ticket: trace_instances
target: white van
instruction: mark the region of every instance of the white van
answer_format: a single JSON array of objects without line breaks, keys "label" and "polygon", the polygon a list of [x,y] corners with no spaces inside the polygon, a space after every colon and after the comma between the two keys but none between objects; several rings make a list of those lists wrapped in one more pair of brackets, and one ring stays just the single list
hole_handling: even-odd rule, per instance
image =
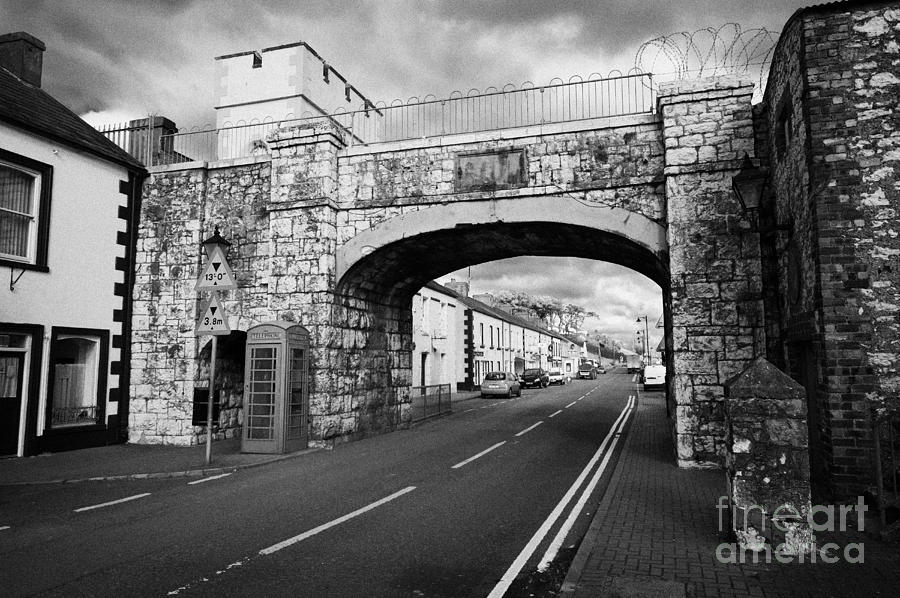
[{"label": "white van", "polygon": [[666,367],[663,365],[649,365],[644,368],[643,380],[644,390],[665,390],[666,386]]}]

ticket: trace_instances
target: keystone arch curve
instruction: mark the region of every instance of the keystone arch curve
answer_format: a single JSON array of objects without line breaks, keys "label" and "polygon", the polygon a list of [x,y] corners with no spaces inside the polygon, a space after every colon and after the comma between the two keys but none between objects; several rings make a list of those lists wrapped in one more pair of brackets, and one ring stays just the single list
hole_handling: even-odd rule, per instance
[{"label": "keystone arch curve", "polygon": [[668,246],[665,227],[643,215],[620,208],[599,205],[591,206],[567,197],[550,196],[458,203],[428,207],[386,220],[352,238],[336,251],[336,294],[398,306],[409,300],[425,283],[449,272],[480,263],[525,255],[579,257],[612,262],[630,268],[650,278],[664,290],[668,288]]}]

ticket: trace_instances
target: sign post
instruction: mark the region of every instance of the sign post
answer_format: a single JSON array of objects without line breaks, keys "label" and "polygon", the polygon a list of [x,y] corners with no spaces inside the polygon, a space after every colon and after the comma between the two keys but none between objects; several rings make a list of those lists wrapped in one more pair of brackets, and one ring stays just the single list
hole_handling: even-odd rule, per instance
[{"label": "sign post", "polygon": [[237,288],[233,273],[225,258],[225,253],[231,243],[220,236],[217,226],[214,235],[202,243],[208,257],[207,266],[203,269],[195,287],[196,291],[211,291],[210,298],[202,304],[195,331],[198,336],[205,335],[212,335],[209,377],[208,400],[206,424],[207,428],[205,461],[208,466],[211,462],[212,426],[215,391],[215,372],[218,336],[230,334],[226,313],[220,302],[218,292]]}]

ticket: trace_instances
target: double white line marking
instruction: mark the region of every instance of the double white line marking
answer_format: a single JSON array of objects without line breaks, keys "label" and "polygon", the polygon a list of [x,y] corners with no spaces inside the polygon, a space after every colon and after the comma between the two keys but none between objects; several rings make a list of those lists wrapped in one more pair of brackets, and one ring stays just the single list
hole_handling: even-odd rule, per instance
[{"label": "double white line marking", "polygon": [[555,557],[559,548],[600,479],[611,457],[620,438],[621,432],[634,409],[635,398],[632,394],[607,435],[594,455],[569,489],[523,549],[488,596],[488,598],[501,598],[505,593],[559,518],[597,462],[603,457],[602,461],[563,524],[549,545],[537,568],[543,572]]}]

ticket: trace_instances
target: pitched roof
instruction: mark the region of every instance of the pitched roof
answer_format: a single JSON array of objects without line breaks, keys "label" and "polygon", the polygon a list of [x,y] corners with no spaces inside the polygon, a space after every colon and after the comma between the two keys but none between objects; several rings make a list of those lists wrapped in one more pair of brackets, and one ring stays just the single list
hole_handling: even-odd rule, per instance
[{"label": "pitched roof", "polygon": [[571,343],[574,342],[559,333],[550,331],[543,327],[534,324],[524,319],[497,308],[492,307],[482,302],[469,297],[464,296],[434,281],[427,282],[425,287],[447,295],[457,299],[470,308],[480,312],[497,318],[512,324],[550,336]]},{"label": "pitched roof", "polygon": [[23,81],[0,66],[0,120],[30,132],[37,134],[90,153],[133,170],[144,171],[143,165],[42,89]]}]

